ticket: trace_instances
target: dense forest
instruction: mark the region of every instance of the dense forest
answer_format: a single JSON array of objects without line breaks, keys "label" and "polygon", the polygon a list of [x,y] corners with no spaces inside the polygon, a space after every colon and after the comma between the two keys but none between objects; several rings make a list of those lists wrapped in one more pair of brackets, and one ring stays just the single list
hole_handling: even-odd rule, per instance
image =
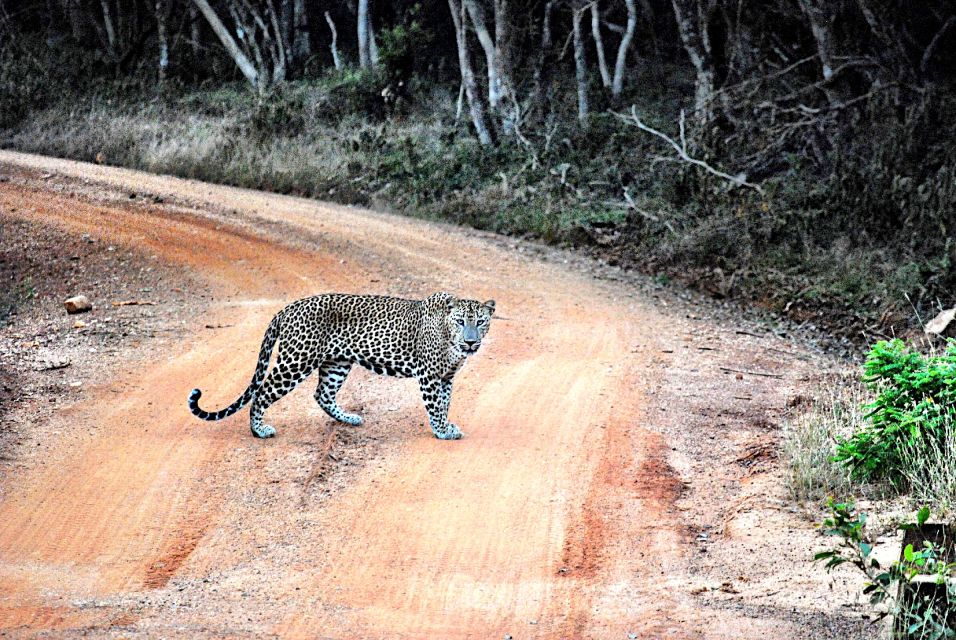
[{"label": "dense forest", "polygon": [[954,301],[953,209],[956,204],[956,8],[946,0],[915,3],[898,0],[528,0],[312,1],[280,0],[0,0],[0,142],[3,146],[359,204],[367,204],[590,249],[609,262],[689,283],[715,296],[746,298],[801,321],[823,323],[852,340],[881,335]]}]

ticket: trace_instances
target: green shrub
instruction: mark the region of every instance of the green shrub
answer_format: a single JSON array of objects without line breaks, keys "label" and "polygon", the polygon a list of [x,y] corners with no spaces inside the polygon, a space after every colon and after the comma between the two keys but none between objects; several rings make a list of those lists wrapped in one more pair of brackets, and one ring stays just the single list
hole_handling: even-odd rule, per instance
[{"label": "green shrub", "polygon": [[[948,561],[945,544],[935,544],[929,540],[923,540],[921,544],[907,544],[902,551],[902,557],[885,566],[874,556],[874,544],[866,529],[867,515],[857,511],[852,503],[835,503],[832,499],[827,502],[829,513],[822,526],[824,534],[841,539],[835,548],[816,553],[814,561],[825,561],[825,568],[829,571],[846,564],[854,567],[867,578],[863,590],[872,605],[888,605],[877,613],[877,619],[892,614],[896,617],[894,638],[933,640],[956,637],[956,629],[952,627],[953,604],[956,600],[952,578],[956,565]],[[943,597],[929,595],[919,596],[915,580],[922,577],[930,577],[934,583],[943,587]],[[918,510],[916,521],[898,525],[898,530],[916,531],[918,540],[921,527],[929,520],[930,511],[926,506]]]},{"label": "green shrub", "polygon": [[855,479],[862,480],[887,479],[898,486],[906,480],[901,474],[904,448],[918,446],[925,438],[939,444],[943,439],[956,407],[956,341],[950,341],[945,350],[938,355],[924,355],[897,340],[877,342],[870,351],[864,367],[864,381],[878,396],[869,406],[869,424],[848,438],[839,441],[835,458],[848,468]]},{"label": "green shrub", "polygon": [[324,90],[316,98],[312,108],[314,118],[328,122],[337,123],[351,115],[358,115],[380,120],[386,115],[385,103],[381,93],[387,82],[383,71],[380,67],[365,69],[347,68],[341,71],[331,70],[322,82]]}]

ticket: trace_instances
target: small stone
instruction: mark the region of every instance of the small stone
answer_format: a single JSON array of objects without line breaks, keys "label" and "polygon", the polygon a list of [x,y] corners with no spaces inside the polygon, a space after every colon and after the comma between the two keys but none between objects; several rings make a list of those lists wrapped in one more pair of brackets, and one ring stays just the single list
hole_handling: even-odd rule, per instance
[{"label": "small stone", "polygon": [[85,322],[81,320],[76,320],[73,325],[73,328],[78,329],[82,329],[87,327],[88,326]]},{"label": "small stone", "polygon": [[64,306],[68,313],[69,314],[76,314],[90,311],[92,309],[92,305],[87,297],[83,295],[78,295],[64,300]]}]

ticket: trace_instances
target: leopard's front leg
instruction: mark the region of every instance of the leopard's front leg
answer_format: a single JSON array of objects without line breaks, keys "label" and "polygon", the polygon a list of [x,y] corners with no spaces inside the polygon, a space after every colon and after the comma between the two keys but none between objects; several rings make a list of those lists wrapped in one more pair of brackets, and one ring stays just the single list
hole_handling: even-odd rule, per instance
[{"label": "leopard's front leg", "polygon": [[451,423],[447,419],[452,389],[452,381],[436,378],[426,378],[422,377],[419,381],[431,428],[437,438],[445,440],[461,439],[463,434],[457,426]]}]

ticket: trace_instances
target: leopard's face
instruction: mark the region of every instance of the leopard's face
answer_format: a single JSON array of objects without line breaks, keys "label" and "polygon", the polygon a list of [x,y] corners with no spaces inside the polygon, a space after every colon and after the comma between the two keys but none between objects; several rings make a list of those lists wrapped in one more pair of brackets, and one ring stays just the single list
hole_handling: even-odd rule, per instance
[{"label": "leopard's face", "polygon": [[489,329],[491,320],[495,307],[495,303],[492,299],[483,303],[474,300],[455,300],[449,302],[449,312],[447,320],[451,337],[452,346],[466,356],[476,353]]}]

